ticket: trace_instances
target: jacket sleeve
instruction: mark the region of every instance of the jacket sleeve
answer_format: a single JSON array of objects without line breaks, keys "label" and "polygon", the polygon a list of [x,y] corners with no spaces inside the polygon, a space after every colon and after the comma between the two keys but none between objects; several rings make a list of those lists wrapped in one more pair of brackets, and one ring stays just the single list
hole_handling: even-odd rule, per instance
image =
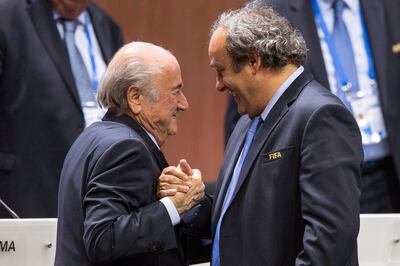
[{"label": "jacket sleeve", "polygon": [[185,256],[187,260],[188,264],[196,264],[210,261],[211,257],[211,216],[212,200],[212,196],[206,194],[198,209],[195,207],[191,210],[195,210],[195,213],[189,213],[191,217],[189,219],[185,219],[185,213],[182,217],[181,223],[179,228],[185,235]]},{"label": "jacket sleeve", "polygon": [[166,250],[177,247],[174,229],[166,209],[162,203],[155,200],[154,191],[155,184],[160,170],[155,166],[150,153],[140,141],[129,139],[110,146],[96,161],[87,160],[88,178],[86,189],[83,193],[84,227],[84,241],[87,254],[92,263],[102,263],[124,257]]},{"label": "jacket sleeve", "polygon": [[361,138],[357,124],[351,114],[341,104],[324,106],[314,111],[307,123],[304,132],[301,147],[300,186],[302,215],[305,226],[303,241],[304,248],[298,255],[295,265],[346,265],[357,246],[357,237],[359,229],[359,207],[360,187],[361,165],[363,157]]}]

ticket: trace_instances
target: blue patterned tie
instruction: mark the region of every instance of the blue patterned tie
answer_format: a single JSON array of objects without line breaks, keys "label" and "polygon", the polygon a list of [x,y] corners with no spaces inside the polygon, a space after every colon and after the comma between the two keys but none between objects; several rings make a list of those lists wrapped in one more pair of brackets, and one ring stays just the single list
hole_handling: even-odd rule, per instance
[{"label": "blue patterned tie", "polygon": [[219,266],[220,264],[219,248],[220,230],[221,223],[224,215],[232,199],[233,193],[236,187],[242,167],[254,138],[254,137],[259,126],[261,121],[261,117],[255,117],[252,121],[251,125],[246,135],[245,143],[244,144],[240,155],[236,165],[229,185],[226,193],[222,207],[221,213],[217,225],[213,244],[212,255],[212,266]]},{"label": "blue patterned tie", "polygon": [[91,84],[89,76],[81,55],[75,43],[75,34],[76,28],[79,22],[76,20],[64,20],[64,40],[67,48],[71,66],[75,82],[80,98],[83,107],[87,102],[91,102],[95,101],[93,93],[91,88]]},{"label": "blue patterned tie", "polygon": [[[347,29],[345,24],[343,20],[343,11],[346,7],[345,1],[341,0],[336,0],[333,5],[335,17],[334,27],[332,35],[333,40],[341,65],[346,76],[348,81],[352,84],[351,91],[355,92],[359,90],[357,71],[351,40]],[[342,98],[344,95],[337,94]]]}]

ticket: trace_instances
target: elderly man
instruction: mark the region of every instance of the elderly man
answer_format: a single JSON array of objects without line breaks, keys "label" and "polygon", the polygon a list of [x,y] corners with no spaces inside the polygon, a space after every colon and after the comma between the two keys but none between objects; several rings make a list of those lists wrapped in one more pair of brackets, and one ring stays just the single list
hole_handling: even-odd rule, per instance
[{"label": "elderly man", "polygon": [[[200,178],[192,178],[180,173],[173,167],[169,167],[160,149],[168,137],[177,133],[177,114],[188,109],[188,103],[182,91],[183,86],[179,64],[174,56],[168,51],[162,48],[148,43],[135,42],[126,45],[119,50],[111,62],[102,80],[98,98],[100,104],[109,109],[102,122],[96,122],[85,130],[72,146],[66,158],[62,172],[59,191],[59,211],[56,258],[55,265],[186,265],[182,243],[181,233],[177,225],[181,215],[204,197],[204,185]],[[163,175],[175,174],[188,181],[179,190],[187,193],[178,192],[175,196],[158,200],[155,194],[158,178],[164,168]]]},{"label": "elderly man", "polygon": [[212,266],[293,265],[320,265],[329,266],[358,265],[356,242],[359,226],[360,167],[363,157],[360,133],[356,121],[339,99],[318,83],[313,78],[303,67],[306,56],[306,47],[302,36],[290,26],[289,22],[270,8],[258,2],[253,2],[238,10],[222,14],[212,27],[209,48],[211,66],[217,73],[216,87],[218,91],[227,91],[235,97],[239,113],[243,115],[239,121],[228,143],[212,204],[212,215],[210,198],[206,198],[197,218],[191,228],[203,233],[207,230],[213,241]]}]

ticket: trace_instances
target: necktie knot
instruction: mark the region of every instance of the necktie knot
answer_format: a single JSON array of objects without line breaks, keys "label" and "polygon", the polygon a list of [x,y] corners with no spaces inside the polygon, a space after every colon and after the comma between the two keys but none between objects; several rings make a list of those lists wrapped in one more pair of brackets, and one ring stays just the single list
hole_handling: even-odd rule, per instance
[{"label": "necktie knot", "polygon": [[70,33],[75,33],[77,26],[80,23],[76,20],[64,20],[64,28],[65,32]]},{"label": "necktie knot", "polygon": [[345,4],[344,0],[336,0],[333,5],[333,7],[335,14],[335,18],[338,19],[336,18],[341,18],[343,13],[344,8],[346,7],[346,2]]},{"label": "necktie knot", "polygon": [[261,122],[261,118],[258,116],[256,117],[254,117],[251,124],[247,134],[251,136],[253,138]]}]

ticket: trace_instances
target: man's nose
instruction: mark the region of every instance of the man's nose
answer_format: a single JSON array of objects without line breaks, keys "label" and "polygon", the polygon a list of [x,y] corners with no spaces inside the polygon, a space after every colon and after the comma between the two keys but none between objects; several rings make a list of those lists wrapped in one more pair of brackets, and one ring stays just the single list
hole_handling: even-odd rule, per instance
[{"label": "man's nose", "polygon": [[182,111],[184,111],[188,109],[189,108],[189,104],[184,94],[182,93],[181,93],[178,103],[178,108]]},{"label": "man's nose", "polygon": [[216,85],[215,85],[217,90],[221,92],[225,91],[226,89],[225,85],[224,84],[221,79],[217,78],[216,81]]}]

